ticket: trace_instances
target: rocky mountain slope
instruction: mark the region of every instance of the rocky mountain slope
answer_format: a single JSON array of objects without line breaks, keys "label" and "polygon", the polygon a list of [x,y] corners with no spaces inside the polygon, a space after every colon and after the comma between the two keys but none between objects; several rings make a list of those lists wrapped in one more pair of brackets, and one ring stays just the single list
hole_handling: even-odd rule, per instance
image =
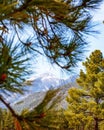
[{"label": "rocky mountain slope", "polygon": [[[47,97],[47,94],[50,90],[52,95],[52,96],[48,101],[47,106],[50,106],[52,103],[58,99],[60,100],[60,105],[63,105],[61,106],[66,107],[66,103],[65,98],[67,94],[69,88],[73,86],[76,86],[76,82],[75,81],[77,76],[76,75],[72,76],[65,80],[66,79],[59,79],[54,76],[51,74],[46,73],[41,75],[40,75],[36,77],[32,77],[32,78],[27,80],[24,84],[25,91],[24,95],[16,94],[12,94],[11,97],[9,93],[9,96],[8,94],[6,100],[11,103],[11,105],[16,111],[20,112],[24,109],[29,109],[31,110],[36,107]],[[50,105],[48,105],[49,103]]]},{"label": "rocky mountain slope", "polygon": [[[50,80],[47,80],[47,87],[46,84],[45,85],[44,89],[42,89],[44,91],[37,91],[39,92],[34,91],[34,88],[32,92],[32,88],[30,90],[31,90],[30,92],[32,93],[26,94],[28,95],[21,99],[20,99],[17,101],[13,103],[12,102],[12,106],[16,111],[21,112],[22,110],[27,109],[31,110],[33,109],[43,102],[45,101],[43,100],[47,100],[47,104],[46,102],[47,109],[50,108],[53,104],[55,108],[56,107],[57,108],[55,109],[66,108],[67,105],[66,101],[66,97],[69,89],[74,86],[77,86],[75,79],[76,78],[70,77],[68,81],[68,78],[66,81],[62,82],[63,80],[60,81],[61,82],[59,85],[59,81],[55,80],[54,78],[54,80],[50,77],[46,78]],[[50,88],[52,81],[58,83],[57,85],[50,89]],[[45,78],[44,79],[42,78],[38,79],[40,81],[40,79],[42,80],[41,81],[45,81],[46,83]],[[32,82],[32,86],[33,88],[33,84],[35,83],[35,81],[34,79]],[[39,83],[40,86],[40,83],[43,83],[42,82],[39,82]],[[45,90],[45,88],[46,88],[48,89]],[[36,80],[37,82],[37,78]],[[44,84],[41,84],[43,85],[44,85]],[[51,98],[50,96],[51,94]]]}]

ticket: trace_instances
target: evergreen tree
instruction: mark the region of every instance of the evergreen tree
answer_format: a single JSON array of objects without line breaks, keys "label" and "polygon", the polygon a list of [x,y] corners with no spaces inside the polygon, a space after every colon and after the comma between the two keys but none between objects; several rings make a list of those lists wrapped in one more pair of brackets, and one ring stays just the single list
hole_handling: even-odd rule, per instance
[{"label": "evergreen tree", "polygon": [[30,52],[44,55],[45,54],[50,61],[67,70],[70,70],[70,67],[74,67],[78,61],[82,59],[81,55],[82,51],[83,53],[84,47],[87,43],[86,38],[86,34],[92,30],[90,30],[91,26],[91,20],[92,16],[91,15],[90,10],[96,9],[99,4],[103,0],[78,0],[77,2],[73,0],[19,0],[1,0],[0,3],[0,36],[3,41],[3,39],[5,34],[9,35],[9,33],[14,32],[23,47],[23,51],[29,50],[28,51]]},{"label": "evergreen tree", "polygon": [[0,108],[0,130],[14,130],[14,127],[13,118],[10,112],[6,109],[4,109]]},{"label": "evergreen tree", "polygon": [[[79,78],[77,80],[78,85],[79,83],[79,87],[78,88],[74,88],[74,87],[69,90],[69,94],[67,98],[67,100],[69,104],[68,108],[65,113],[66,115],[66,117],[69,121],[69,126],[73,128],[78,128],[86,130],[102,130],[104,121],[104,59],[103,55],[100,50],[96,50],[89,56],[91,57],[87,58],[83,65],[85,67],[85,71],[82,70],[81,69]],[[101,129],[101,125],[103,125],[102,127]]]}]

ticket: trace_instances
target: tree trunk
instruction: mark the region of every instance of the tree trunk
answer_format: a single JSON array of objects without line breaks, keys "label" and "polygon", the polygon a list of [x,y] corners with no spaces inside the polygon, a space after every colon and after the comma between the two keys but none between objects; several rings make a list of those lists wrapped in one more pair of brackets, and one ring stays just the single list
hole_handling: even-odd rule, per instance
[{"label": "tree trunk", "polygon": [[95,118],[95,130],[99,130],[98,123],[98,118]]}]

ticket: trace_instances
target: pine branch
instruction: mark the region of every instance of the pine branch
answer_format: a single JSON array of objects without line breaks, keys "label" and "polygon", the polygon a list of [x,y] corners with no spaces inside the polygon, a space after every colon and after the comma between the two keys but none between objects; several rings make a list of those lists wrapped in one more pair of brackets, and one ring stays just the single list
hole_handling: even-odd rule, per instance
[{"label": "pine branch", "polygon": [[9,103],[7,103],[4,99],[2,95],[0,95],[0,100],[9,110],[12,114],[12,116],[20,120],[21,120],[21,117],[18,115],[16,113],[12,108]]}]

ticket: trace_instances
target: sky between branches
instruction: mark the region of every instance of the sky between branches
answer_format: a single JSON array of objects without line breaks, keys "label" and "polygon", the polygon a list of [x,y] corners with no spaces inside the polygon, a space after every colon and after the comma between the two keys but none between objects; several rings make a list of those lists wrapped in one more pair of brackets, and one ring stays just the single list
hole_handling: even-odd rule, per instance
[{"label": "sky between branches", "polygon": [[[92,12],[93,16],[93,22],[95,22],[97,24],[95,28],[93,29],[96,29],[99,33],[100,34],[96,34],[92,36],[89,36],[88,39],[89,44],[87,48],[85,49],[88,51],[84,52],[84,58],[83,62],[87,56],[88,58],[92,51],[93,51],[97,49],[101,50],[103,53],[104,55],[104,23],[103,25],[104,17],[104,1],[99,8],[100,9],[95,10]],[[44,73],[51,73],[55,75],[56,77],[61,78],[66,78],[71,74],[62,73],[64,72],[57,67],[58,66],[53,65],[53,66],[48,62],[47,61],[44,57],[40,56],[38,59],[38,63],[34,65],[34,75],[36,75]],[[79,73],[79,71],[82,67],[82,63],[81,61],[75,69],[74,69],[76,73]]]}]

